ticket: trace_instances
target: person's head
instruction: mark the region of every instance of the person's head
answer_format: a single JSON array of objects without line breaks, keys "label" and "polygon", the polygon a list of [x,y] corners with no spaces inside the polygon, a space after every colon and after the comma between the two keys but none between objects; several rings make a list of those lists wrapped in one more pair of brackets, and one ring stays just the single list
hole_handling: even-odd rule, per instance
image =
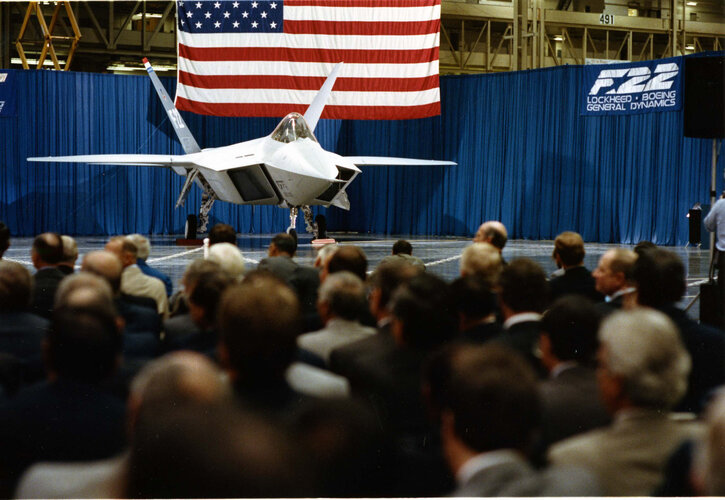
[{"label": "person's head", "polygon": [[[44,343],[44,353],[47,367],[51,378],[64,378],[96,383],[111,376],[120,362],[122,340],[116,321],[115,311],[101,303],[91,304],[87,297],[82,297],[90,288],[83,288],[73,291],[67,299],[68,304],[55,308],[51,321],[50,328]],[[79,306],[73,305],[77,300],[85,305]],[[77,294],[78,298],[72,296]]]},{"label": "person's head", "polygon": [[557,299],[544,314],[541,321],[541,339],[542,363],[551,371],[559,362],[574,361],[583,365],[593,364],[598,345],[597,334],[601,320],[601,314],[591,301],[583,297],[575,295],[569,295]]},{"label": "person's head", "polygon": [[0,261],[0,312],[16,312],[25,311],[30,305],[33,289],[33,278],[30,273],[25,267],[18,263],[9,261]]},{"label": "person's head", "polygon": [[321,247],[317,252],[315,260],[313,264],[314,267],[321,270],[325,267],[326,262],[331,256],[339,247],[336,243],[330,243]]},{"label": "person's head", "polygon": [[113,253],[103,250],[89,252],[84,255],[81,267],[81,271],[91,273],[101,277],[107,281],[111,288],[114,295],[120,294],[121,276],[123,269],[122,265],[118,257]]},{"label": "person's head", "polygon": [[639,256],[642,252],[658,248],[658,246],[652,242],[651,241],[643,240],[636,244],[633,250]]},{"label": "person's head", "polygon": [[301,409],[294,420],[294,431],[298,436],[310,462],[314,464],[316,476],[321,478],[320,496],[334,498],[365,497],[369,498],[389,496],[397,478],[395,472],[395,451],[389,431],[381,425],[370,407],[353,398],[327,398]]},{"label": "person's head", "polygon": [[222,223],[216,223],[211,229],[208,234],[210,247],[219,243],[228,243],[236,246],[237,240],[236,232],[231,225]]},{"label": "person's head", "polygon": [[397,344],[407,348],[429,350],[452,338],[456,328],[454,312],[450,302],[449,285],[440,278],[430,273],[421,273],[400,286],[392,296],[392,331]]},{"label": "person's head", "polygon": [[725,496],[725,476],[723,472],[725,468],[725,392],[721,390],[709,406],[705,414],[706,432],[702,440],[696,445],[693,464],[693,478],[698,494],[705,496],[721,497]]},{"label": "person's head", "polygon": [[484,319],[496,313],[496,298],[488,281],[479,275],[466,275],[458,278],[450,284],[451,297],[451,301],[457,313],[459,330],[464,331]]},{"label": "person's head", "polygon": [[481,224],[476,233],[473,240],[475,242],[483,242],[490,243],[500,251],[503,249],[507,242],[507,231],[504,225],[498,221],[488,221]]},{"label": "person's head", "polygon": [[397,240],[394,244],[392,250],[392,255],[403,254],[412,255],[412,245],[406,240]]},{"label": "person's head", "polygon": [[207,272],[221,271],[220,265],[216,262],[200,258],[192,261],[186,268],[182,278],[182,282],[184,293],[187,297],[190,295],[200,275]]},{"label": "person's head", "polygon": [[599,261],[598,265],[592,273],[595,280],[595,287],[597,291],[605,295],[609,296],[630,286],[634,264],[637,259],[637,254],[629,249],[617,248],[609,250],[603,254]]},{"label": "person's head", "polygon": [[308,464],[300,459],[301,453],[297,444],[280,425],[264,416],[242,411],[232,403],[216,405],[213,411],[201,404],[184,405],[180,408],[167,405],[158,405],[142,410],[139,414],[129,452],[125,498],[272,498],[317,497],[309,487]]},{"label": "person's head", "polygon": [[230,243],[222,242],[214,245],[209,248],[208,260],[218,263],[222,271],[228,274],[233,280],[240,280],[244,274],[245,268],[245,263],[241,252],[237,246]]},{"label": "person's head", "polygon": [[326,262],[323,274],[321,276],[321,281],[331,274],[341,271],[350,271],[364,281],[366,280],[368,263],[367,258],[364,252],[360,247],[352,245],[343,245],[338,248]]},{"label": "person's head", "polygon": [[516,313],[529,312],[543,312],[548,303],[549,288],[545,273],[538,264],[529,259],[521,258],[512,261],[503,270],[499,279],[499,298],[504,316],[508,317]]},{"label": "person's head", "polygon": [[78,248],[75,239],[71,237],[66,235],[61,236],[63,248],[63,257],[59,264],[66,265],[73,268],[78,257]]},{"label": "person's head", "polygon": [[146,260],[149,256],[151,252],[151,245],[149,239],[142,235],[137,233],[126,236],[136,246],[137,250],[137,259]]},{"label": "person's head", "polygon": [[220,369],[204,355],[191,351],[174,351],[145,364],[131,382],[128,403],[129,434],[132,435],[135,422],[139,412],[155,406],[180,407],[197,404],[209,407],[229,400],[232,394],[230,386]]},{"label": "person's head", "polygon": [[392,295],[399,286],[423,272],[417,267],[409,264],[403,261],[390,261],[378,266],[372,274],[370,278],[370,284],[369,305],[371,313],[378,321],[390,316],[390,304]]},{"label": "person's head", "polygon": [[10,244],[10,231],[7,225],[2,221],[0,221],[0,259],[1,259],[5,251],[9,248]]},{"label": "person's head", "polygon": [[347,320],[358,320],[366,308],[366,291],[365,284],[355,275],[347,271],[342,271],[330,275],[320,287],[317,302],[317,308],[323,321],[326,322],[333,318],[339,318]]},{"label": "person's head", "polygon": [[567,231],[558,235],[554,242],[554,248],[552,256],[556,262],[558,267],[568,268],[582,265],[585,254],[584,244],[582,236],[575,232]]},{"label": "person's head", "polygon": [[285,233],[280,233],[275,235],[270,243],[268,250],[269,257],[280,256],[294,257],[297,247],[297,240],[292,235]]},{"label": "person's head", "polygon": [[116,236],[111,238],[105,246],[105,250],[115,254],[121,262],[124,269],[136,263],[138,250],[135,244],[128,238],[124,236]]},{"label": "person's head", "polygon": [[479,275],[484,279],[492,286],[496,284],[500,274],[503,269],[503,263],[500,252],[498,249],[489,243],[474,243],[465,248],[461,257],[460,266],[460,272],[461,276]]},{"label": "person's head", "polygon": [[536,375],[521,355],[503,346],[492,344],[479,345],[453,344],[436,353],[427,365],[424,377],[424,387],[441,425],[444,455],[451,469],[456,472],[465,461],[478,454],[504,449],[512,449],[527,453],[540,421],[540,404],[538,396]]},{"label": "person's head", "polygon": [[682,297],[686,289],[685,268],[679,256],[673,252],[657,248],[642,252],[636,260],[632,272],[633,280],[637,289],[637,301],[641,305],[658,308],[678,302]]},{"label": "person's head", "polygon": [[54,302],[54,307],[91,307],[105,309],[110,309],[115,316],[115,306],[113,300],[113,292],[109,283],[104,278],[89,272],[82,271],[68,276],[61,281],[56,291]]},{"label": "person's head", "polygon": [[209,272],[201,273],[197,278],[191,293],[188,298],[189,311],[193,322],[202,329],[212,328],[216,322],[219,303],[224,292],[235,280],[222,271],[211,271]]},{"label": "person's head", "polygon": [[653,309],[638,308],[633,310],[616,312],[604,320],[599,331],[598,368],[597,372],[600,394],[604,403],[612,414],[623,408],[635,407],[669,411],[682,397],[686,391],[691,364],[690,357],[681,340],[676,326],[667,316]]},{"label": "person's head", "polygon": [[277,279],[261,276],[228,288],[224,294],[219,308],[218,321],[220,336],[219,356],[229,375],[236,383],[249,384],[257,383],[266,378],[277,380],[282,378],[286,369],[292,361],[297,349],[296,340],[301,328],[300,306],[295,292]]},{"label": "person's head", "polygon": [[49,266],[54,266],[61,262],[63,258],[63,245],[61,235],[49,232],[40,234],[34,239],[31,250],[31,259],[35,268],[38,269]]}]

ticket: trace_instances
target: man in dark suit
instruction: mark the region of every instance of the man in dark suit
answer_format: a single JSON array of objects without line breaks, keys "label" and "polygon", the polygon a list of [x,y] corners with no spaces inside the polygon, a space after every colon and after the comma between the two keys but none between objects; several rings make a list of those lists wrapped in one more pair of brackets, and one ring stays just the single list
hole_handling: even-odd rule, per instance
[{"label": "man in dark suit", "polygon": [[4,252],[9,248],[10,244],[10,232],[8,226],[4,222],[0,221],[0,259],[2,259]]},{"label": "man in dark suit", "polygon": [[151,334],[158,338],[161,330],[161,321],[154,308],[139,305],[129,296],[121,293],[120,286],[123,267],[115,254],[107,251],[93,251],[85,255],[82,264],[81,270],[100,276],[108,282],[114,295],[114,304],[120,315],[125,319],[125,333],[138,333]]},{"label": "man in dark suit", "polygon": [[601,315],[592,303],[580,296],[572,295],[560,298],[544,313],[541,324],[541,344],[542,361],[549,373],[548,379],[539,383],[540,394],[542,402],[542,418],[541,449],[545,450],[550,444],[565,438],[609,423],[611,419],[599,398],[594,359],[598,345],[597,336]]},{"label": "man in dark suit", "polygon": [[692,360],[692,369],[689,376],[688,389],[684,397],[675,408],[678,411],[688,411],[698,413],[703,409],[709,395],[717,387],[725,383],[725,332],[705,324],[700,324],[689,318],[686,312],[676,306],[686,291],[685,268],[680,258],[673,252],[657,248],[643,251],[636,261],[632,272],[637,291],[637,301],[640,305],[657,309],[667,315],[679,329],[680,336]]},{"label": "man in dark suit", "polygon": [[74,267],[78,256],[78,250],[76,241],[71,237],[66,235],[62,235],[63,251],[63,257],[62,261],[58,263],[57,268],[66,276],[71,274],[75,271]]},{"label": "man in dark suit", "polygon": [[[63,305],[55,311],[45,345],[48,381],[22,390],[14,398],[0,408],[0,471],[2,488],[12,488],[19,475],[28,465],[40,461],[59,461],[92,460],[109,457],[121,451],[125,441],[124,422],[125,406],[123,402],[101,389],[100,383],[112,375],[120,362],[121,336],[116,323],[110,295],[98,294],[88,288],[80,288],[70,292]],[[2,496],[9,497],[13,489],[3,489]]]},{"label": "man in dark suit", "polygon": [[102,278],[110,285],[113,295],[114,304],[118,313],[124,319],[124,355],[128,358],[136,358],[147,359],[158,355],[161,327],[161,320],[154,308],[145,307],[128,300],[120,291],[122,265],[118,258],[113,253],[105,251],[94,251],[86,254],[83,260],[81,270],[85,272],[89,272]]},{"label": "man in dark suit", "polygon": [[33,283],[32,277],[27,269],[20,264],[8,261],[0,261],[0,352],[9,354],[21,360],[23,373],[19,374],[25,382],[34,382],[44,376],[41,352],[41,344],[50,323],[46,319],[28,312],[30,303]]},{"label": "man in dark suit", "polygon": [[216,325],[218,307],[223,293],[234,281],[232,277],[220,270],[216,270],[203,273],[198,276],[188,301],[191,319],[198,328],[198,332],[194,332],[183,336],[174,336],[166,339],[166,350],[191,350],[205,355],[213,360],[217,360],[217,346],[219,339],[218,331]]},{"label": "man in dark suit", "polygon": [[56,266],[63,258],[63,248],[61,235],[55,233],[42,233],[35,238],[31,249],[31,258],[33,265],[37,271],[34,277],[35,285],[32,306],[32,312],[49,319],[53,309],[54,296],[60,282],[65,276]]},{"label": "man in dark suit", "polygon": [[259,263],[257,269],[269,271],[289,285],[294,289],[299,299],[306,326],[313,328],[320,325],[319,319],[316,312],[317,292],[320,282],[320,276],[317,270],[309,266],[303,266],[293,260],[297,247],[297,240],[291,235],[284,233],[279,233],[273,238],[268,249],[268,258],[262,259]]},{"label": "man in dark suit", "polygon": [[608,314],[622,308],[625,299],[631,298],[634,291],[636,290],[631,281],[634,264],[637,259],[637,255],[633,250],[617,248],[606,251],[600,259],[597,267],[592,273],[595,283],[596,290],[605,296],[604,303],[597,305],[603,313]]},{"label": "man in dark suit", "polygon": [[451,285],[452,302],[456,308],[460,338],[475,342],[487,342],[500,334],[502,328],[496,317],[496,297],[486,279],[479,275],[462,276],[455,280]]},{"label": "man in dark suit", "polygon": [[597,494],[596,481],[588,473],[576,469],[536,471],[529,462],[527,452],[533,440],[540,417],[535,375],[521,356],[507,348],[493,344],[479,345],[461,344],[448,347],[433,358],[425,383],[428,388],[429,404],[434,410],[441,432],[444,457],[456,480],[456,486],[451,495],[469,497],[498,496],[576,496]]},{"label": "man in dark suit", "polygon": [[379,421],[396,436],[396,442],[401,450],[399,481],[399,496],[431,496],[442,495],[449,486],[449,478],[439,456],[439,442],[436,429],[431,427],[426,418],[420,391],[422,366],[425,359],[435,348],[452,339],[456,328],[454,314],[449,303],[448,287],[443,280],[429,273],[420,273],[401,285],[393,295],[391,329],[394,347],[381,356],[361,358],[353,370],[347,371],[353,393],[359,395],[372,403]]},{"label": "man in dark suit", "polygon": [[550,279],[551,300],[555,299],[565,295],[576,294],[581,295],[595,302],[603,300],[602,294],[595,289],[595,282],[590,272],[582,263],[585,255],[584,242],[580,235],[576,232],[566,231],[557,236],[554,243],[553,257],[558,267],[563,270],[563,274]]},{"label": "man in dark suit", "polygon": [[285,378],[286,371],[294,359],[297,350],[296,339],[300,332],[300,311],[299,302],[293,290],[275,277],[258,274],[252,280],[248,278],[240,285],[232,285],[226,290],[219,305],[218,324],[220,338],[218,348],[219,362],[226,372],[240,401],[252,408],[280,417],[285,416],[309,399],[291,388]]},{"label": "man in dark suit", "polygon": [[365,363],[366,358],[374,359],[379,358],[394,349],[395,345],[390,329],[392,318],[392,307],[391,299],[396,289],[414,277],[420,274],[420,269],[401,261],[387,263],[379,266],[370,278],[369,309],[376,322],[378,332],[370,337],[333,350],[330,356],[330,370],[352,379],[359,371],[358,366]]},{"label": "man in dark suit", "polygon": [[529,362],[536,372],[544,377],[546,373],[541,363],[539,351],[539,339],[541,314],[549,303],[549,289],[545,274],[539,265],[530,259],[520,258],[514,260],[504,268],[499,280],[499,303],[504,320],[503,331],[494,341],[499,342],[521,353]]}]

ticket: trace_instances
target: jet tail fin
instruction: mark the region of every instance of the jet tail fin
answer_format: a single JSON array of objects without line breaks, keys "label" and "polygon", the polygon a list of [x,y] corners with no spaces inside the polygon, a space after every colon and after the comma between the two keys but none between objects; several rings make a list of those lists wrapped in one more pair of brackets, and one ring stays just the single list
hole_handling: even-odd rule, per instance
[{"label": "jet tail fin", "polygon": [[183,119],[176,108],[152,67],[147,58],[143,58],[143,62],[155,89],[161,101],[185,153],[189,154],[202,151],[192,135]]},{"label": "jet tail fin", "polygon": [[323,110],[331,93],[332,89],[343,63],[339,62],[333,69],[329,75],[318,93],[304,114],[305,121],[313,132],[319,120]]}]

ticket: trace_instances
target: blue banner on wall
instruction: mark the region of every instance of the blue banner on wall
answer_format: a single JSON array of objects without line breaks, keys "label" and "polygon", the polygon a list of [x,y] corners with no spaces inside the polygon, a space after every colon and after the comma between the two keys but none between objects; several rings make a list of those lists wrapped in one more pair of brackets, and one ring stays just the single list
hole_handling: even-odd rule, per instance
[{"label": "blue banner on wall", "polygon": [[583,83],[581,87],[581,115],[613,115],[634,114],[680,110],[682,102],[682,73],[684,69],[682,56],[672,58],[634,63],[586,66],[583,73]]},{"label": "blue banner on wall", "polygon": [[14,82],[15,84],[14,71],[0,70],[0,117],[11,117],[16,115],[16,96]]}]

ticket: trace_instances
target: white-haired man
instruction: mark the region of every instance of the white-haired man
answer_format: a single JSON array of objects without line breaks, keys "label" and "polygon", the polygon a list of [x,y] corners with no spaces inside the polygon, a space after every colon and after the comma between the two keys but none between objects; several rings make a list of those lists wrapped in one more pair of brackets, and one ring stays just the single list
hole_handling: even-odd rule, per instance
[{"label": "white-haired man", "polygon": [[361,325],[359,320],[367,305],[365,284],[353,273],[346,271],[341,271],[331,275],[320,285],[317,307],[320,316],[325,325],[323,329],[301,335],[297,339],[297,345],[303,352],[311,354],[327,365],[329,361],[330,353],[337,348],[371,336],[377,332],[374,328]]},{"label": "white-haired man", "polygon": [[245,270],[245,263],[241,252],[237,246],[227,242],[221,242],[214,245],[209,248],[209,255],[207,260],[218,263],[222,271],[235,281],[239,281],[243,278]]},{"label": "white-haired man", "polygon": [[137,247],[137,256],[136,263],[141,271],[146,275],[161,280],[164,284],[167,296],[171,296],[173,292],[173,285],[172,281],[168,276],[157,269],[150,267],[146,261],[150,255],[151,251],[151,247],[149,239],[140,234],[137,233],[127,236]]},{"label": "white-haired man", "polygon": [[460,264],[460,272],[461,276],[469,276],[478,275],[484,279],[490,286],[497,284],[499,276],[503,268],[503,261],[499,250],[490,243],[480,242],[476,242],[466,248],[462,254]]},{"label": "white-haired man", "polygon": [[607,494],[614,496],[649,496],[661,482],[668,458],[681,443],[702,433],[702,428],[694,422],[680,422],[671,418],[670,411],[685,393],[691,362],[674,323],[665,315],[652,309],[641,308],[636,310],[616,312],[606,319],[599,330],[600,344],[597,376],[600,395],[604,404],[615,420],[611,426],[570,438],[555,445],[549,450],[549,458],[552,463],[560,465],[576,464],[588,468],[598,476]]}]

